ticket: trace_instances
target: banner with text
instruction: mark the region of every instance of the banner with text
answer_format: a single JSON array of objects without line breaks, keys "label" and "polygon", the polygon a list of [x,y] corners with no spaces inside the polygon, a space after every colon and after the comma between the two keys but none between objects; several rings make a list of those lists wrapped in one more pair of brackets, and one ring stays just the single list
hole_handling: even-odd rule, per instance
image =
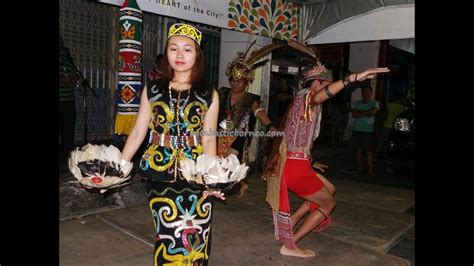
[{"label": "banner with text", "polygon": [[[227,15],[228,11],[227,10],[229,5],[228,1],[202,0],[197,1],[193,0],[137,0],[138,3],[142,11],[183,19],[190,21],[206,24],[222,28],[227,28],[227,23],[228,19]],[[119,6],[122,6],[124,0],[99,0],[99,2],[107,3]]]},{"label": "banner with text", "polygon": [[[152,13],[183,19],[194,22],[215,26],[221,28],[231,29],[248,33],[261,35],[267,37],[286,40],[290,38],[296,39],[298,32],[297,22],[298,12],[298,5],[287,0],[265,0],[261,1],[249,0],[142,0],[137,0],[141,10]],[[99,2],[121,6],[125,0],[99,0]]]}]

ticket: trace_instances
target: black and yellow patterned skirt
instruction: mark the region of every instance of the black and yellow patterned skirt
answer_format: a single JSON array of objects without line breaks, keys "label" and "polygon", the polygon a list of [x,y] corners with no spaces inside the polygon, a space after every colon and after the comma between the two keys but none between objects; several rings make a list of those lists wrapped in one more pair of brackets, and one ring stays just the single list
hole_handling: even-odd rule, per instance
[{"label": "black and yellow patterned skirt", "polygon": [[185,181],[179,180],[174,183],[161,182],[148,180],[146,183],[146,190],[149,204],[154,220],[156,232],[154,260],[154,265],[207,265],[209,257],[211,244],[211,228],[212,204],[210,197],[206,198],[202,197],[202,192],[193,188]]}]

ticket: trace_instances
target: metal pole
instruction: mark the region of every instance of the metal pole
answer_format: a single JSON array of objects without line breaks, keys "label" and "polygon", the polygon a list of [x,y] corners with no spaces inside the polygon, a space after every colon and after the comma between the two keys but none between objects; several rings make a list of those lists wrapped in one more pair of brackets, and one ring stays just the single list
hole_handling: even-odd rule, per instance
[{"label": "metal pole", "polygon": [[81,85],[83,89],[83,119],[84,123],[83,132],[84,140],[84,144],[86,144],[88,143],[87,134],[87,115],[88,117],[87,111],[88,113],[87,106],[87,88],[84,83],[88,82],[86,81],[88,80],[84,79]]}]

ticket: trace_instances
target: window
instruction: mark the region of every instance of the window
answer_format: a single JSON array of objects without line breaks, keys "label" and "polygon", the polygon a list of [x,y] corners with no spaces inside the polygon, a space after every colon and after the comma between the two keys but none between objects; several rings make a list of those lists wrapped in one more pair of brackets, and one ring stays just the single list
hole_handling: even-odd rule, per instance
[{"label": "window", "polygon": [[204,52],[204,54],[206,61],[206,79],[211,86],[216,89],[218,85],[219,71],[220,45],[220,32],[216,32],[204,30],[202,30],[203,36],[203,43],[202,47]]}]

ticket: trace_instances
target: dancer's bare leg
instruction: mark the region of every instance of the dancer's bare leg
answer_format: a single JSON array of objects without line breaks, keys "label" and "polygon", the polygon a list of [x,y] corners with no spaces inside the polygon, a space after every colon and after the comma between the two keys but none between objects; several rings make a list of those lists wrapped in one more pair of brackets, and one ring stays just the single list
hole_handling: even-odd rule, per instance
[{"label": "dancer's bare leg", "polygon": [[318,173],[318,178],[322,181],[324,185],[328,190],[330,194],[330,195],[334,195],[334,194],[336,190],[335,186],[328,180],[322,175]]},{"label": "dancer's bare leg", "polygon": [[[246,180],[242,180],[240,183],[240,189],[238,193],[235,195],[239,198],[243,196],[246,191],[247,191],[249,186],[248,185]],[[229,148],[227,152],[226,156],[230,156],[228,155],[233,154],[238,157],[239,153],[240,152],[232,148]]]},{"label": "dancer's bare leg", "polygon": [[[330,195],[329,191],[325,186],[321,190],[313,194],[303,197],[306,200],[318,204],[320,210],[327,215],[331,212],[335,205],[334,198]],[[320,223],[324,220],[324,215],[319,211],[315,211],[309,214],[302,226],[295,232],[294,237],[295,242],[297,242],[303,238],[307,234]],[[315,252],[296,245],[297,248],[291,249],[283,245],[280,250],[280,254],[289,256],[304,257],[311,257],[315,256]]]},{"label": "dancer's bare leg", "polygon": [[315,211],[309,214],[302,225],[298,229],[294,234],[294,239],[296,243],[303,238],[307,234],[318,225],[325,219],[324,215],[320,212],[323,212],[326,216],[330,214],[333,209],[335,205],[335,199],[330,195],[329,191],[325,186],[321,190],[313,194],[303,197],[307,200],[318,204],[320,211]]},{"label": "dancer's bare leg", "polygon": [[241,181],[240,182],[240,189],[238,193],[235,195],[239,198],[241,198],[248,189],[249,186],[248,185],[245,179]]},{"label": "dancer's bare leg", "polygon": [[280,253],[281,255],[298,257],[305,258],[310,258],[315,256],[315,252],[313,251],[302,248],[297,245],[296,245],[294,249],[291,249],[289,248],[284,245],[281,246]]},{"label": "dancer's bare leg", "polygon": [[306,213],[310,211],[310,202],[308,201],[304,201],[296,211],[292,214],[290,219],[291,221],[291,228],[293,228],[298,222]]},{"label": "dancer's bare leg", "polygon": [[[291,227],[293,228],[298,222],[306,213],[310,211],[310,202],[308,201],[304,201],[300,206],[291,216]],[[318,173],[318,178],[322,181],[324,185],[328,190],[330,194],[330,195],[334,195],[336,189],[334,185],[322,175]]]}]

